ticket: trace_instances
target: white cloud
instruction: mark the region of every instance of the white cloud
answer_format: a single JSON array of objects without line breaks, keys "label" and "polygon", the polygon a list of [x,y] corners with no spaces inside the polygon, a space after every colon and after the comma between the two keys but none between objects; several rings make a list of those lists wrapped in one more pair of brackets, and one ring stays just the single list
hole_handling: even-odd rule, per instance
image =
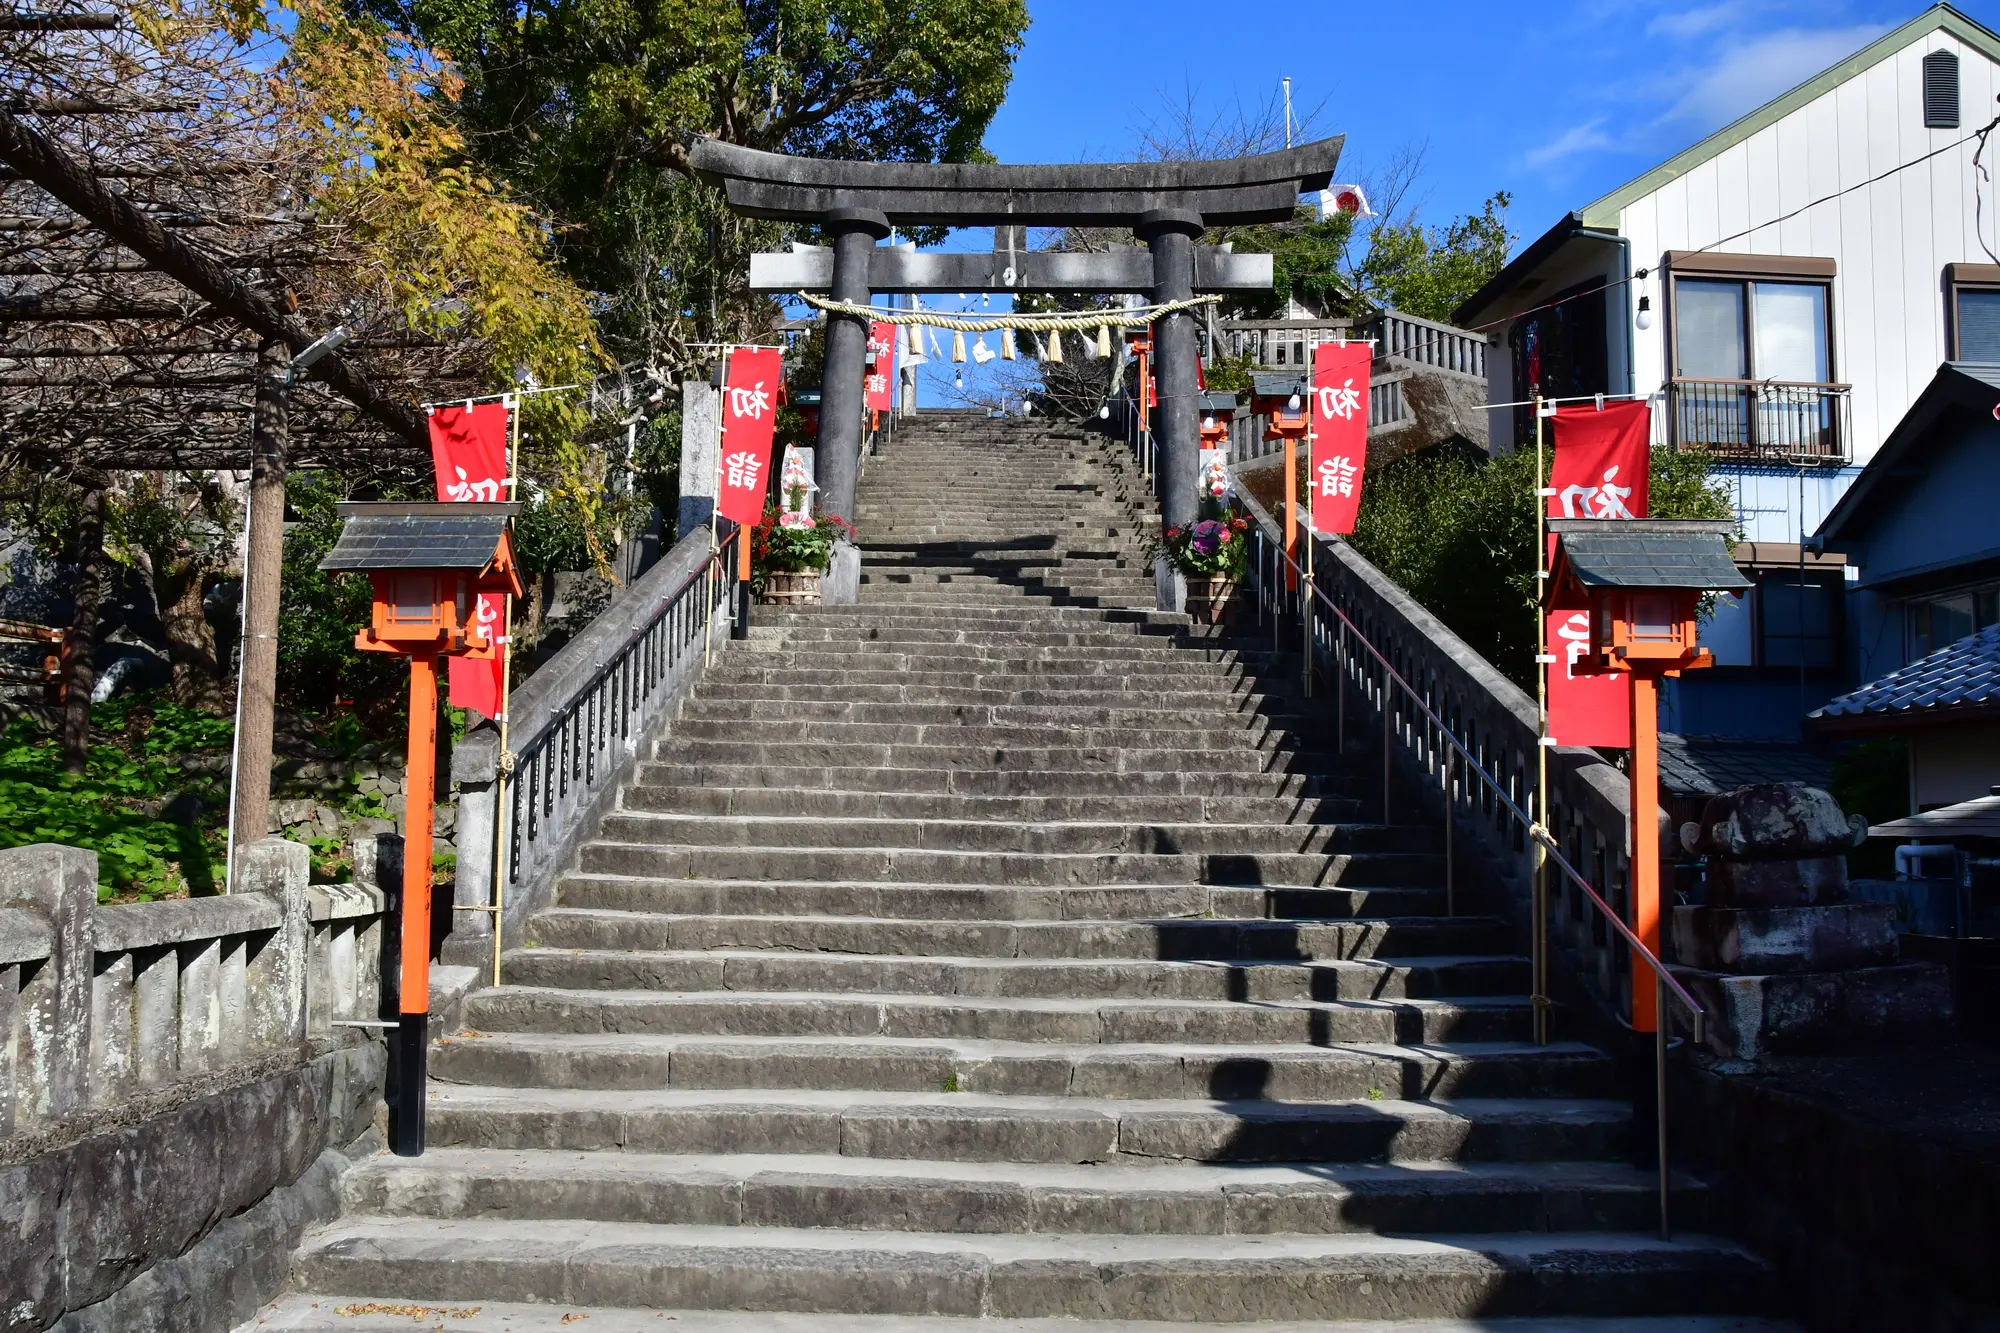
[{"label": "white cloud", "polygon": [[1886,25],[1862,25],[1831,29],[1787,29],[1739,42],[1720,42],[1708,62],[1682,70],[1673,81],[1683,91],[1661,120],[1691,122],[1704,133],[1721,126],[1851,55],[1886,31]]},{"label": "white cloud", "polygon": [[1649,22],[1644,32],[1649,37],[1662,36],[1684,40],[1710,32],[1741,19],[1743,15],[1742,6],[1724,3],[1688,10],[1660,14]]},{"label": "white cloud", "polygon": [[1614,140],[1602,130],[1605,117],[1598,117],[1583,124],[1572,127],[1553,140],[1526,153],[1525,161],[1531,167],[1544,167],[1578,154],[1612,146]]}]

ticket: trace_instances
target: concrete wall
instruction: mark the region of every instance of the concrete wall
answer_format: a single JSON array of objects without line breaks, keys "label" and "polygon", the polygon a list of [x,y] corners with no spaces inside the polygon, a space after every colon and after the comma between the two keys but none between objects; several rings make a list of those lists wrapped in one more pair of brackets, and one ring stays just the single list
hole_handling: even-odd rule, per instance
[{"label": "concrete wall", "polygon": [[94,853],[46,844],[0,851],[0,1333],[228,1329],[280,1289],[291,1250],[306,1226],[334,1215],[341,1147],[369,1137],[380,1105],[387,1059],[375,1028],[383,1006],[384,894],[372,884],[308,887],[306,848],[270,838],[242,854],[249,890],[219,898],[99,907]]}]

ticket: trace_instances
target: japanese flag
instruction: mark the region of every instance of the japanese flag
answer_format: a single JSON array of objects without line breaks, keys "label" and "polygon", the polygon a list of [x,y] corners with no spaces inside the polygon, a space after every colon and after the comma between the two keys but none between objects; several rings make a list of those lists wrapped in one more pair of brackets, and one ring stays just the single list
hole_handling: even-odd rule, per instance
[{"label": "japanese flag", "polygon": [[1323,343],[1314,348],[1310,421],[1313,436],[1309,473],[1311,529],[1321,534],[1350,534],[1356,525],[1366,463],[1372,349],[1368,343]]},{"label": "japanese flag", "polygon": [[722,430],[719,461],[718,512],[724,517],[752,527],[762,519],[766,494],[770,481],[772,445],[781,379],[781,354],[777,349],[739,348],[730,351],[723,393]]}]

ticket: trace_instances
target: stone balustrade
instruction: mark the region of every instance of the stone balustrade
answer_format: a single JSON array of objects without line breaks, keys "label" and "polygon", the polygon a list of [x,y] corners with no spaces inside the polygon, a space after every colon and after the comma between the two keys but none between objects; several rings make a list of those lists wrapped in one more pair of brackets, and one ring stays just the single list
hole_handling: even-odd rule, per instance
[{"label": "stone balustrade", "polygon": [[241,865],[253,889],[220,897],[105,906],[96,904],[96,854],[50,843],[0,851],[0,1032],[13,1035],[0,1045],[0,1135],[44,1127],[89,1110],[116,1106],[140,1093],[262,1059],[302,1060],[310,1044],[331,1039],[336,1021],[374,1020],[380,1009],[385,896],[379,888],[352,884],[308,886],[308,848],[271,838],[244,851]]},{"label": "stone balustrade", "polygon": [[356,845],[357,884],[310,886],[306,846],[269,838],[238,854],[243,890],[223,897],[99,906],[95,853],[46,843],[0,851],[0,1333],[107,1333],[170,1328],[224,1333],[282,1287],[292,1249],[306,1228],[334,1217],[347,1154],[376,1146],[387,1050],[375,1025],[393,1004],[391,896],[381,888],[400,869],[400,839],[387,834]]}]

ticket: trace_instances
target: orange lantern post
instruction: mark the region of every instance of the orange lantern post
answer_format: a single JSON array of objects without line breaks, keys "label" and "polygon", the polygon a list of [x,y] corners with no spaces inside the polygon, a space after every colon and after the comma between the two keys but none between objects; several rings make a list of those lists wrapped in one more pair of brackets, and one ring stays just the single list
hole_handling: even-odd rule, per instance
[{"label": "orange lantern post", "polygon": [[[1661,842],[1658,831],[1658,681],[1713,664],[1712,654],[1696,642],[1701,596],[1716,591],[1738,592],[1751,586],[1730,557],[1727,542],[1734,524],[1706,521],[1553,519],[1549,525],[1557,544],[1552,576],[1558,590],[1585,601],[1590,609],[1590,638],[1570,669],[1579,674],[1625,672],[1631,687],[1631,783],[1630,927],[1656,958],[1661,954]],[[1650,967],[1634,957],[1630,1001],[1634,1031],[1656,1032],[1658,981]]]},{"label": "orange lantern post", "polygon": [[1284,448],[1284,549],[1291,562],[1286,571],[1287,590],[1296,591],[1300,556],[1298,536],[1298,444],[1309,432],[1310,382],[1290,375],[1258,374],[1253,376],[1253,411],[1267,416],[1264,440],[1282,440]]},{"label": "orange lantern post", "polygon": [[499,646],[481,632],[477,617],[478,593],[524,594],[515,561],[511,525],[518,503],[454,503],[342,503],[336,508],[344,523],[339,541],[319,566],[324,570],[369,573],[374,591],[370,623],[355,638],[358,650],[404,654],[411,659],[403,878],[399,916],[400,938],[398,1018],[394,1050],[397,1085],[392,1103],[391,1148],[400,1156],[423,1153],[431,922],[431,887],[438,658],[452,656],[492,658]]}]

